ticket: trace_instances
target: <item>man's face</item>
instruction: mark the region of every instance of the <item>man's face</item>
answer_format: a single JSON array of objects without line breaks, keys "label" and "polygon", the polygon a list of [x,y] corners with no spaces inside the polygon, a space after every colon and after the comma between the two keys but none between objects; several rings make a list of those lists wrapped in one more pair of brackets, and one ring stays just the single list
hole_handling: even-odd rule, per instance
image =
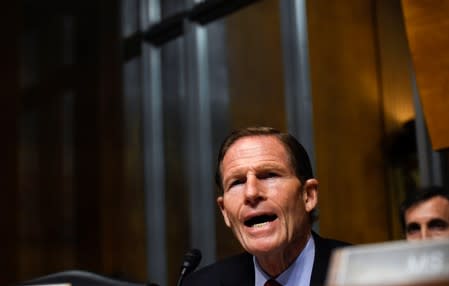
[{"label": "man's face", "polygon": [[314,179],[309,179],[303,187],[289,160],[284,145],[274,136],[251,136],[238,139],[228,150],[222,161],[221,169],[224,193],[217,200],[227,226],[231,228],[244,249],[256,256],[273,255],[291,252],[300,252],[310,234],[310,227],[309,214],[315,207],[317,203],[317,188],[318,182]]},{"label": "man's face", "polygon": [[405,212],[406,234],[407,240],[418,240],[430,238],[449,238],[449,201],[441,196],[431,197],[430,199],[419,203],[411,207]]}]

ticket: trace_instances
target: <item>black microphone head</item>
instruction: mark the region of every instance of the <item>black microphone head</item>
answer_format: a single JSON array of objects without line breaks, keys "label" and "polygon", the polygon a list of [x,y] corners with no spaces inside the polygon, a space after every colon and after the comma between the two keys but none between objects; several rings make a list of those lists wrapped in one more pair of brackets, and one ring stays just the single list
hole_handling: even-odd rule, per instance
[{"label": "black microphone head", "polygon": [[185,254],[183,263],[182,267],[182,271],[184,275],[186,275],[193,271],[199,264],[201,260],[202,256],[200,250],[196,249],[191,249]]}]

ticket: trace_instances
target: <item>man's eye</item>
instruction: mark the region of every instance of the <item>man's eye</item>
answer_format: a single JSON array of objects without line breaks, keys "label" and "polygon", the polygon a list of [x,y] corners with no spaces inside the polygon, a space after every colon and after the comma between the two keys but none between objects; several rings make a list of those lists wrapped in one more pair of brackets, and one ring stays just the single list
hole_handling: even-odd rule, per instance
[{"label": "man's eye", "polygon": [[410,234],[415,233],[420,231],[420,226],[418,224],[414,223],[407,225],[406,230],[407,233]]},{"label": "man's eye", "polygon": [[447,223],[446,221],[439,219],[432,219],[428,224],[428,228],[430,229],[442,231],[448,229],[449,227],[448,221]]},{"label": "man's eye", "polygon": [[244,184],[244,180],[242,179],[238,179],[234,180],[231,182],[229,186],[231,187],[242,184],[243,182]]}]

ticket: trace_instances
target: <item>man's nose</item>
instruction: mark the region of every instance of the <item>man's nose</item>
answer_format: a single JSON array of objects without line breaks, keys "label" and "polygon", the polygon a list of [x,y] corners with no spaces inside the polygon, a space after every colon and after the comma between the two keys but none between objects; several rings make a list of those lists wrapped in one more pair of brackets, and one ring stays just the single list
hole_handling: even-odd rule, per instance
[{"label": "man's nose", "polygon": [[427,230],[427,227],[423,226],[422,228],[421,226],[421,232],[420,230],[421,236],[421,238],[422,240],[427,239],[431,237],[431,233],[430,235],[428,228]]},{"label": "man's nose", "polygon": [[246,203],[250,204],[254,204],[258,202],[262,199],[262,192],[261,187],[256,176],[250,174],[247,178],[245,189],[245,199]]}]

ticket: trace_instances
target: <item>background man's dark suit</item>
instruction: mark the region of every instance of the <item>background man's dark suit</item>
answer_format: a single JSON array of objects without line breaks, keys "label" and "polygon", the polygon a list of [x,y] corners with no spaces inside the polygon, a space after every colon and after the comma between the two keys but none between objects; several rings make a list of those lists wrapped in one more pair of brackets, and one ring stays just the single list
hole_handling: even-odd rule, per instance
[{"label": "background man's dark suit", "polygon": [[[226,259],[205,267],[187,276],[184,281],[183,286],[254,286],[255,283],[254,279],[255,275],[254,273],[253,256],[248,253],[244,253]],[[323,238],[314,233],[313,234],[315,245],[315,256],[312,273],[310,286],[322,286],[326,277],[330,256],[333,249],[339,247],[349,245],[346,243],[335,240]]]}]

